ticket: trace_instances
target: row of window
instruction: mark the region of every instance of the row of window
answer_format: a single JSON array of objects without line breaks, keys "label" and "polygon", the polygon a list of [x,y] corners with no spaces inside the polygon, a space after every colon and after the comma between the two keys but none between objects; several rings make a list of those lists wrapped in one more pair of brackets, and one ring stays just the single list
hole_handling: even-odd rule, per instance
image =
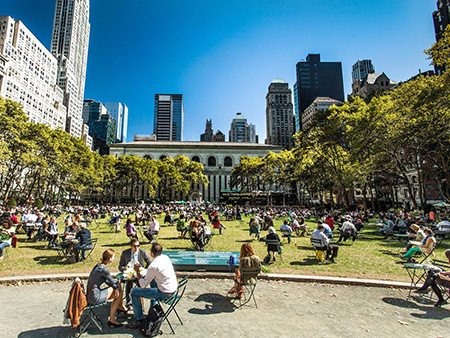
[{"label": "row of window", "polygon": [[[207,166],[209,167],[213,167],[217,166],[217,161],[215,157],[213,156],[209,156],[207,162]],[[224,164],[223,162],[224,167],[232,167],[233,165],[233,161],[231,157],[227,156],[224,159]],[[194,156],[190,159],[195,162],[201,163],[200,158],[199,156]],[[164,155],[161,155],[159,159],[162,160],[168,157]],[[145,155],[144,158],[151,159],[153,158],[149,155]]]}]

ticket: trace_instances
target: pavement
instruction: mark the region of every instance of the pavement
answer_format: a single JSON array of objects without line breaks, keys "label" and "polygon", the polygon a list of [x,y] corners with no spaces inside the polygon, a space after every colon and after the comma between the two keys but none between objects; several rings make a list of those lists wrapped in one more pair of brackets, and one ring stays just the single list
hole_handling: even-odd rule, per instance
[{"label": "pavement", "polygon": [[[286,281],[260,280],[255,291],[258,307],[248,306],[239,309],[225,296],[227,291],[233,284],[231,280],[198,278],[189,280],[185,295],[177,307],[184,324],[180,326],[175,316],[169,317],[178,337],[378,337],[450,337],[450,305],[446,305],[441,308],[435,308],[429,298],[416,298],[407,300],[408,290],[393,287],[385,288],[366,286],[342,285],[319,283],[302,283]],[[10,285],[0,284],[0,333],[1,338],[18,337],[71,337],[74,331],[62,323],[63,313],[71,283],[66,281],[52,281]],[[141,337],[139,332],[124,328],[111,329],[107,327],[102,335],[95,327],[91,327],[85,336],[124,337]],[[165,322],[162,327],[163,336],[171,336],[169,327]],[[121,317],[118,321],[125,322],[130,321],[132,317],[131,312],[128,317]],[[106,321],[107,315],[106,310],[100,315]]]}]

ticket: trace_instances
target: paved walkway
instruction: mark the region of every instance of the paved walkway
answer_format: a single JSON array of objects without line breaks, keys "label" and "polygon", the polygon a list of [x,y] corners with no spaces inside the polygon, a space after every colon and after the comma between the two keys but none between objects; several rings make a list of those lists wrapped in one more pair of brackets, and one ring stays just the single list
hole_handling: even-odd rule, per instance
[{"label": "paved walkway", "polygon": [[[186,325],[176,327],[176,337],[347,337],[449,337],[450,319],[450,304],[440,308],[434,308],[431,303],[417,299],[406,301],[407,291],[395,289],[355,286],[297,283],[291,282],[260,281],[256,291],[258,308],[248,307],[241,309],[235,309],[232,303],[224,297],[232,282],[227,280],[207,279],[189,280],[186,296],[179,304],[179,312]],[[0,286],[0,327],[1,337],[69,337],[73,332],[62,324],[62,313],[71,283],[65,282],[46,282],[16,286]],[[141,337],[138,332],[123,328],[117,329],[106,328],[104,337]],[[91,328],[86,336],[99,335],[97,329]],[[170,336],[168,327],[165,323],[162,328],[165,336]],[[172,322],[176,324],[176,318],[172,318]]]}]

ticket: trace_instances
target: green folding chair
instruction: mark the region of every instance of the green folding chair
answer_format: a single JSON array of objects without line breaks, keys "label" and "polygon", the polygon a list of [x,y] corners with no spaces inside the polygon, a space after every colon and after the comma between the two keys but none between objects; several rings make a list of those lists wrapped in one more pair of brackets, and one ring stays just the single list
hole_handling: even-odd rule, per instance
[{"label": "green folding chair", "polygon": [[165,300],[159,302],[160,304],[162,303],[169,307],[167,309],[165,312],[163,320],[167,321],[172,333],[175,334],[175,332],[168,318],[171,312],[173,311],[178,319],[181,325],[183,325],[183,323],[177,311],[176,310],[176,306],[182,298],[185,292],[186,286],[188,279],[189,278],[185,277],[180,280],[176,291],[172,296]]}]

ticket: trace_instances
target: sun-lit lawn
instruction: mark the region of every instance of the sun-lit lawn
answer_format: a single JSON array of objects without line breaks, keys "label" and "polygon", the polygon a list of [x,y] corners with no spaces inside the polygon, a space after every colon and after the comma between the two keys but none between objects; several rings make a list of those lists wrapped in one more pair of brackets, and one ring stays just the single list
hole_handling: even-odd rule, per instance
[{"label": "sun-lit lawn", "polygon": [[[277,261],[269,266],[269,271],[279,273],[290,273],[316,275],[327,275],[398,280],[407,280],[407,276],[397,255],[402,245],[399,241],[382,239],[376,232],[377,228],[366,225],[356,242],[348,242],[340,245],[338,258],[336,264],[319,265],[315,259],[314,252],[311,247],[309,237],[293,237],[291,243],[287,245],[287,239],[283,239],[283,250],[281,258],[277,256]],[[92,238],[98,238],[98,243],[92,255],[93,260],[74,264],[68,264],[62,259],[58,258],[57,252],[47,248],[47,242],[25,242],[26,234],[19,234],[19,247],[15,249],[10,248],[6,258],[0,265],[0,276],[6,276],[71,272],[89,272],[94,264],[100,258],[101,252],[107,248],[112,248],[119,253],[123,250],[128,248],[128,239],[123,229],[121,233],[111,233],[107,219],[99,219],[96,224],[91,224]],[[241,222],[236,221],[224,222],[225,228],[222,235],[215,234],[206,251],[239,251],[241,244],[250,239],[248,231],[248,218]],[[192,245],[189,239],[179,239],[175,226],[162,226],[158,239],[165,249],[182,250],[192,250]],[[262,258],[266,255],[265,243],[253,239],[252,244],[258,256]],[[437,249],[436,258],[443,260],[444,256],[443,251],[450,247],[448,240]],[[281,225],[282,219],[275,220],[276,230]],[[148,241],[143,241],[143,248],[149,250]],[[308,222],[310,229],[315,229],[315,222]],[[59,224],[62,232],[62,215]],[[339,235],[335,233],[336,240]]]}]

